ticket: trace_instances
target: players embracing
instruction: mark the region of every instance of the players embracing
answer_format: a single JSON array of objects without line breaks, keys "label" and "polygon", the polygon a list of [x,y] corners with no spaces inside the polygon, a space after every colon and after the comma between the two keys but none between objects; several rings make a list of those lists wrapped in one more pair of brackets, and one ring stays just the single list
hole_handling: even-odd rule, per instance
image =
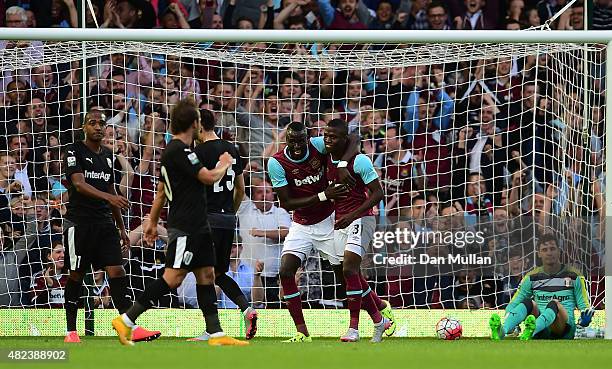
[{"label": "players embracing", "polygon": [[[358,139],[349,137],[346,122],[339,120],[334,120],[329,125],[344,127],[343,134],[330,145],[326,145],[322,137],[308,138],[306,128],[302,123],[294,122],[287,126],[286,141],[287,147],[274,155],[268,162],[268,172],[282,207],[289,211],[294,211],[292,224],[284,242],[281,260],[280,274],[285,300],[297,330],[296,335],[285,342],[311,342],[302,311],[300,295],[295,279],[296,272],[313,248],[331,263],[340,280],[344,282],[346,275],[350,281],[348,285],[352,287],[358,283],[360,287],[349,290],[352,294],[349,298],[349,311],[351,307],[351,335],[349,339],[343,336],[343,341],[352,342],[359,339],[357,328],[358,319],[354,319],[356,309],[357,318],[362,302],[375,323],[374,343],[380,341],[386,328],[388,334],[392,334],[392,314],[388,303],[382,301],[369,288],[358,270],[362,254],[361,248],[357,257],[350,256],[346,273],[342,273],[347,239],[340,235],[349,228],[334,230],[334,211],[338,212],[338,205],[342,203],[341,214],[345,215],[340,221],[345,222],[351,218],[343,212],[351,207],[347,204],[358,204],[354,209],[381,201],[376,196],[362,203],[362,197],[352,198],[356,191],[364,190],[362,177],[355,180],[353,176],[362,176],[360,172],[346,166],[329,171],[329,165],[336,165],[327,153],[330,148],[338,159],[353,163],[358,156]],[[360,238],[367,244],[371,238],[371,234]],[[329,175],[333,175],[333,181],[328,186]],[[329,134],[338,134],[333,127]],[[366,179],[370,183],[372,179],[370,174]]]}]

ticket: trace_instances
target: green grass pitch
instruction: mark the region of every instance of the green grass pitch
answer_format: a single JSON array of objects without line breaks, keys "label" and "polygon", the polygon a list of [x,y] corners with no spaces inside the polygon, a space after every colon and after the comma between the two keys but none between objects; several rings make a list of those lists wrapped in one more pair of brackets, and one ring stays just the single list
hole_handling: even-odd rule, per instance
[{"label": "green grass pitch", "polygon": [[558,369],[567,368],[610,368],[612,364],[612,342],[603,340],[537,341],[523,342],[511,339],[501,342],[493,342],[487,339],[463,338],[457,341],[442,341],[431,338],[390,338],[379,344],[372,344],[366,339],[354,344],[342,343],[332,338],[319,338],[308,344],[284,344],[273,338],[255,338],[248,347],[211,347],[203,342],[187,342],[183,339],[163,337],[153,342],[139,343],[132,347],[122,347],[114,337],[82,337],[82,344],[64,345],[62,337],[10,338],[0,338],[0,348],[5,349],[68,349],[68,361],[64,363],[18,363],[0,360],[0,368],[50,368],[54,369],[73,368],[78,369],[97,368],[112,369],[135,368],[159,369],[200,368],[272,369],[277,368],[289,369],[368,368],[378,369],[415,368],[447,368],[451,369],[466,368]]}]

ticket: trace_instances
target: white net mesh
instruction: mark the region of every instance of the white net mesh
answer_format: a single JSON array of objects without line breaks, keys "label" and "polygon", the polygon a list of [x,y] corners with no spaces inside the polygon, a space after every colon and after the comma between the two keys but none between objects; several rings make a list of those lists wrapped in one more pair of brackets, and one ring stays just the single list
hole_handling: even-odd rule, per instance
[{"label": "white net mesh", "polygon": [[[149,43],[129,42],[33,42],[0,48],[0,138],[3,150],[0,177],[3,239],[0,267],[0,306],[27,307],[62,307],[65,270],[61,253],[61,227],[66,200],[62,147],[79,138],[83,107],[101,106],[109,117],[104,143],[115,151],[115,178],[118,191],[129,198],[132,207],[124,215],[133,245],[125,264],[134,296],[163,272],[165,239],[153,245],[143,244],[140,226],[153,201],[161,152],[170,138],[168,112],[179,99],[190,96],[217,116],[220,134],[237,145],[243,158],[249,200],[273,201],[259,186],[271,188],[264,180],[266,159],[284,147],[284,127],[293,120],[306,123],[312,136],[321,135],[323,127],[333,118],[348,120],[351,131],[361,136],[362,151],[372,159],[384,185],[385,199],[376,209],[379,230],[483,230],[484,240],[467,248],[444,242],[416,245],[429,255],[471,254],[492,259],[490,268],[476,267],[476,260],[453,266],[396,266],[387,260],[407,253],[405,243],[387,242],[364,258],[363,271],[377,292],[397,307],[503,308],[525,274],[536,265],[535,240],[548,229],[556,231],[562,241],[562,261],[575,267],[587,277],[591,302],[599,307],[603,297],[603,244],[604,130],[604,46],[565,44],[438,44],[414,45]],[[271,212],[245,206],[239,214],[240,261],[232,275],[256,305],[280,307],[278,280],[281,245],[269,238],[252,235],[251,229],[274,229],[290,225],[290,215],[275,206]],[[338,288],[329,264],[313,253],[298,276],[304,299],[311,307],[338,307]],[[159,305],[194,307],[196,303],[194,282],[189,281],[161,301]],[[87,282],[96,307],[112,307],[102,272]],[[228,299],[221,295],[222,307],[232,307]]]}]

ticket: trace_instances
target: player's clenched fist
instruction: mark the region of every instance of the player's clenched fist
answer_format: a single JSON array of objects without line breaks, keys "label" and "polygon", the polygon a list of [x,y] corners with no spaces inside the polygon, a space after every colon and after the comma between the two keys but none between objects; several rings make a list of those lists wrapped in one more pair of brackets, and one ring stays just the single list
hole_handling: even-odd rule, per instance
[{"label": "player's clenched fist", "polygon": [[221,164],[221,166],[225,166],[227,167],[231,166],[233,161],[233,157],[227,152],[225,152],[219,157],[219,161]]}]

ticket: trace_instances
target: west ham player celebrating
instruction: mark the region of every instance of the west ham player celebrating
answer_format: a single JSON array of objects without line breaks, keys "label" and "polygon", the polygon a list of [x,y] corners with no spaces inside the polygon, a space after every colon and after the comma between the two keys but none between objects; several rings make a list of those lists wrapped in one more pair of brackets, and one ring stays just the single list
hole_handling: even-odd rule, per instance
[{"label": "west ham player celebrating", "polygon": [[339,257],[343,257],[343,272],[346,283],[346,291],[350,316],[350,324],[347,333],[340,338],[344,342],[354,342],[359,340],[358,328],[360,308],[362,303],[375,323],[375,327],[372,342],[380,342],[385,331],[390,328],[392,322],[387,318],[382,316],[377,308],[381,301],[369,287],[367,282],[360,272],[361,260],[372,239],[376,224],[372,209],[383,197],[383,191],[377,174],[370,159],[365,154],[354,155],[349,161],[341,160],[349,145],[347,123],[339,118],[330,121],[324,132],[324,138],[325,148],[329,154],[327,158],[326,173],[328,181],[335,182],[339,179],[338,168],[347,168],[350,174],[356,178],[356,185],[351,188],[346,198],[336,200],[334,204],[336,221],[334,227],[334,238],[335,248]]},{"label": "west ham player celebrating", "polygon": [[[66,342],[81,342],[76,329],[76,318],[83,278],[86,271],[93,265],[95,269],[104,268],[109,278],[110,292],[114,304],[120,313],[124,313],[131,305],[127,288],[127,277],[123,267],[122,248],[126,251],[130,244],[121,215],[121,209],[127,208],[129,204],[126,198],[117,195],[112,178],[112,165],[114,161],[112,152],[101,144],[107,119],[101,111],[94,108],[86,114],[83,125],[85,140],[70,144],[66,150],[65,163],[69,197],[64,224],[64,243],[68,248],[64,262],[69,266],[70,274],[65,286],[65,306],[67,326]],[[160,332],[151,332],[136,326],[133,331],[133,341],[151,340],[159,337]]]},{"label": "west ham player celebrating", "polygon": [[[281,261],[280,276],[286,302],[297,329],[296,335],[285,342],[311,342],[302,312],[300,295],[295,280],[295,273],[312,248],[316,248],[333,266],[335,270],[341,270],[341,259],[335,249],[333,241],[333,205],[329,200],[344,197],[348,192],[347,187],[334,184],[326,188],[328,182],[325,178],[324,165],[326,159],[323,139],[319,137],[308,139],[305,127],[302,123],[294,122],[287,126],[286,149],[275,154],[268,162],[268,170],[274,189],[278,196],[282,207],[288,210],[294,210],[293,221],[288,234],[285,239]],[[355,181],[345,169],[339,181],[354,185]],[[381,302],[382,308],[386,314],[391,314],[390,308]],[[357,154],[357,150],[346,153],[347,159]],[[358,147],[356,138],[350,147]]]}]

